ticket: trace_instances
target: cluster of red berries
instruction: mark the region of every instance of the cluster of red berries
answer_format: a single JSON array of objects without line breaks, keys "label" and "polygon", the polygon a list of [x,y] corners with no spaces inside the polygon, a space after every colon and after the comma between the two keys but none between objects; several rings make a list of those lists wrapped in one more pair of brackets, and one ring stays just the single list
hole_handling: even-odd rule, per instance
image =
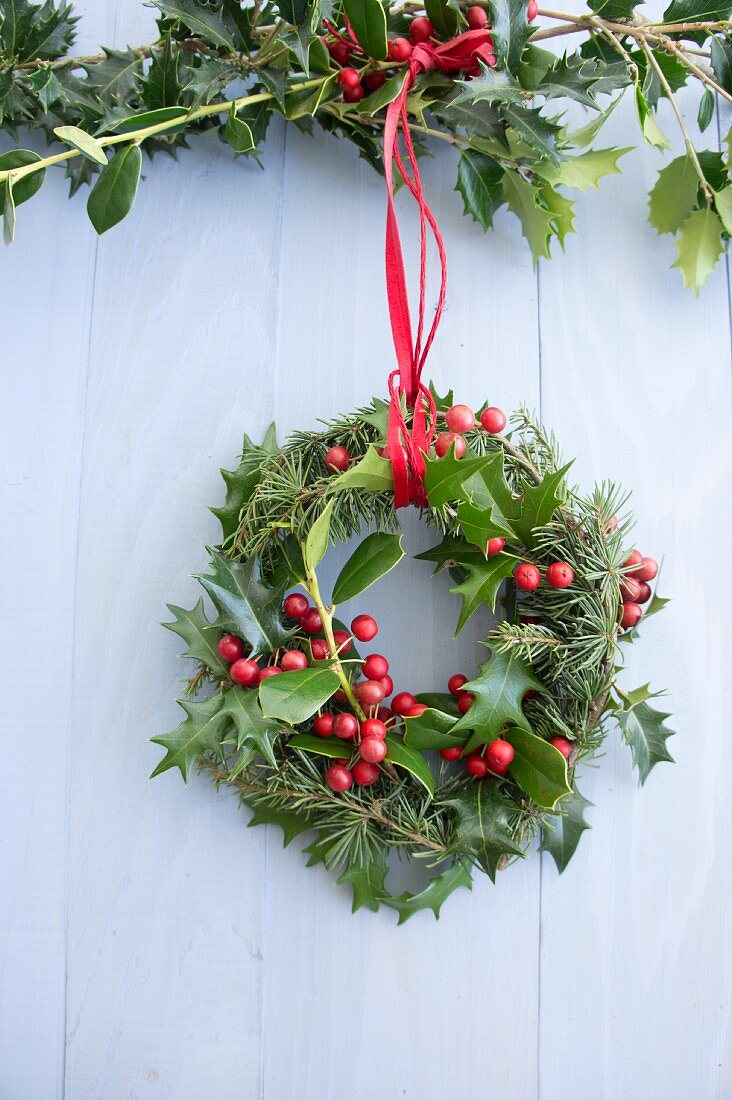
[{"label": "cluster of red berries", "polygon": [[628,569],[621,581],[621,602],[618,612],[619,622],[624,629],[630,629],[637,625],[643,614],[643,605],[651,599],[652,591],[649,583],[658,575],[658,563],[652,558],[643,556],[638,550],[634,549],[623,564]]},{"label": "cluster of red berries", "polygon": [[[559,590],[569,587],[574,579],[574,572],[571,566],[565,562],[553,562],[545,569],[545,579],[549,586]],[[524,562],[517,566],[514,572],[514,578],[517,589],[524,591],[532,591],[538,588],[541,582],[541,573],[538,567],[531,563]]]},{"label": "cluster of red berries", "polygon": [[[455,404],[446,411],[445,416],[447,431],[437,435],[434,445],[437,456],[443,458],[454,445],[455,458],[462,458],[468,447],[463,433],[476,429],[476,415],[469,406],[462,404]],[[500,434],[507,424],[507,417],[498,407],[489,406],[482,411],[479,418],[481,427],[490,434]]]}]

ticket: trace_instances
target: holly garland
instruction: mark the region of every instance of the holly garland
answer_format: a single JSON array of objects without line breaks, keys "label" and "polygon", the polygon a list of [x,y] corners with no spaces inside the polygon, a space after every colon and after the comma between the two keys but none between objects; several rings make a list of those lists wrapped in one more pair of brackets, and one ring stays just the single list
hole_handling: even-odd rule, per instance
[{"label": "holly garland", "polygon": [[[507,433],[504,413],[489,405],[475,412],[432,390],[439,432],[425,461],[423,521],[435,531],[435,545],[417,559],[453,579],[457,634],[474,615],[498,621],[487,630],[478,670],[455,671],[444,684],[393,684],[388,657],[376,651],[379,624],[365,609],[346,626],[338,618],[338,605],[356,599],[392,569],[405,568],[391,462],[384,456],[389,406],[380,400],[315,432],[297,432],[280,448],[272,427],[260,446],[245,437],[239,468],[225,473],[226,504],[215,510],[223,535],[199,581],[214,612],[200,599],[191,611],[172,606],[169,628],[181,636],[196,667],[180,704],[186,716],[174,731],[153,739],[167,751],[153,775],[177,767],[186,781],[195,766],[237,793],[252,814],[250,824],[280,825],[286,843],[306,832],[308,865],[322,863],[353,889],[353,908],[390,906],[403,921],[424,907],[438,915],[445,899],[480,870],[494,880],[498,871],[529,852],[536,837],[563,871],[585,830],[585,800],[577,786],[578,764],[596,755],[608,731],[619,728],[643,783],[657,762],[672,759],[665,744],[671,733],[647,686],[629,692],[618,684],[623,644],[638,637],[638,625],[666,603],[650,590],[659,566],[628,545],[631,521],[622,492],[606,483],[586,497],[570,486],[554,440],[522,410]],[[394,896],[387,885],[390,860],[395,852],[424,868],[424,888]],[[317,574],[330,546],[355,536],[361,539],[327,593]]]},{"label": "holly garland", "polygon": [[[6,242],[14,237],[17,207],[37,194],[48,167],[63,165],[73,193],[91,183],[87,211],[99,234],[123,220],[134,202],[142,165],[141,152],[178,154],[192,136],[214,128],[237,156],[258,157],[273,113],[309,132],[314,125],[353,142],[366,162],[383,172],[382,140],[386,106],[397,98],[413,50],[421,44],[440,45],[467,30],[490,29],[489,47],[467,71],[422,71],[408,97],[407,112],[418,155],[437,142],[448,142],[458,154],[457,185],[467,213],[487,231],[503,205],[518,218],[534,258],[549,257],[553,240],[562,244],[574,228],[574,193],[598,186],[602,177],[620,171],[619,160],[630,150],[603,145],[600,130],[626,90],[634,97],[641,138],[664,154],[670,143],[657,118],[661,103],[669,104],[668,121],[681,130],[685,152],[664,165],[650,194],[649,220],[658,233],[674,236],[683,283],[698,293],[716,264],[732,231],[732,188],[728,179],[729,134],[722,148],[697,149],[677,95],[684,84],[695,83],[701,94],[693,106],[699,131],[708,130],[718,101],[732,102],[732,45],[729,20],[732,0],[672,0],[660,21],[644,19],[631,0],[590,0],[590,11],[576,14],[538,8],[536,0],[489,0],[484,5],[451,0],[391,4],[370,0],[153,0],[160,13],[155,43],[78,58],[71,53],[77,20],[68,2],[6,0],[0,7],[0,127],[16,138],[18,127],[38,127],[55,146],[49,156],[19,148],[0,155],[0,185]],[[581,44],[558,56],[540,44],[565,35]],[[585,125],[570,126],[566,108],[579,103],[589,114]]]}]

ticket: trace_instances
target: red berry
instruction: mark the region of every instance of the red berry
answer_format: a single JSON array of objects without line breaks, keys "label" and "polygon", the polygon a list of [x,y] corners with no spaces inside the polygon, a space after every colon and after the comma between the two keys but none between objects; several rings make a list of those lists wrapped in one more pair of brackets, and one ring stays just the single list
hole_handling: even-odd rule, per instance
[{"label": "red berry", "polygon": [[243,657],[244,653],[244,644],[240,638],[230,634],[222,636],[218,643],[217,648],[222,659],[228,663],[234,662]]},{"label": "red berry", "polygon": [[412,45],[407,39],[400,37],[389,42],[388,47],[388,56],[390,60],[400,63],[407,61],[412,53]]},{"label": "red berry", "polygon": [[[327,452],[325,456],[325,465],[330,471],[337,472],[343,472],[350,466],[350,455],[346,448],[342,446],[333,446]],[[344,97],[349,102],[355,102],[363,97],[363,89],[358,85],[356,89],[347,88]],[[354,99],[349,99],[347,96],[357,90],[361,93]],[[343,70],[348,71],[356,72],[354,70]]]},{"label": "red berry", "polygon": [[427,704],[417,703],[404,712],[403,718],[415,718],[421,716],[428,708]]},{"label": "red berry", "polygon": [[[343,92],[343,98],[346,103],[356,103],[363,99],[365,92],[364,88],[360,84],[352,88],[346,88]],[[336,461],[327,457],[334,451],[342,452],[345,448],[332,448],[326,456],[326,463],[331,469],[342,470],[348,467],[346,466],[336,465]],[[342,462],[343,458],[338,458],[337,461]],[[350,456],[347,461],[350,462]]]},{"label": "red berry", "polygon": [[354,618],[351,624],[351,630],[353,634],[359,641],[366,642],[370,641],[378,634],[378,626],[375,620],[371,615],[363,614]]},{"label": "red berry", "polygon": [[352,646],[352,639],[350,634],[344,630],[335,630],[333,635],[339,655],[346,655],[350,650]]},{"label": "red berry", "polygon": [[385,695],[383,686],[380,681],[374,680],[366,680],[356,685],[356,693],[359,700],[364,706],[376,706],[383,701]]},{"label": "red berry", "polygon": [[522,704],[526,702],[535,697],[536,693],[532,688],[523,693],[522,700]]},{"label": "red berry", "polygon": [[387,732],[384,722],[377,718],[368,718],[360,723],[360,732],[362,738],[375,738],[381,740],[385,739]]},{"label": "red berry", "polygon": [[308,599],[304,595],[297,593],[292,593],[285,598],[283,605],[284,612],[290,617],[296,620],[301,620],[310,607]]},{"label": "red berry", "polygon": [[239,659],[232,664],[229,671],[230,678],[236,683],[248,687],[253,687],[259,682],[260,676],[260,671],[259,667],[255,661],[250,659]]},{"label": "red berry", "polygon": [[321,616],[318,610],[313,607],[309,607],[302,617],[301,622],[301,626],[303,631],[308,634],[313,635],[321,632],[323,628],[323,624]]},{"label": "red berry", "polygon": [[445,414],[446,423],[450,432],[460,434],[473,429],[475,426],[475,415],[472,409],[468,406],[464,404],[457,404],[450,407]]},{"label": "red berry", "polygon": [[485,28],[488,24],[488,16],[484,9],[477,4],[468,8],[466,12],[466,17],[469,28],[473,30],[480,30]]},{"label": "red berry", "polygon": [[360,83],[360,74],[354,67],[346,67],[341,69],[338,75],[338,81],[342,89],[353,88],[357,87]]},{"label": "red berry", "polygon": [[451,432],[441,434],[436,437],[434,445],[437,456],[441,458],[446,456],[454,444],[454,455],[456,459],[462,458],[466,452],[467,446],[465,439],[460,435]]},{"label": "red berry", "polygon": [[551,739],[550,744],[556,748],[567,760],[568,760],[574,745],[566,738],[558,736]]},{"label": "red berry", "polygon": [[353,780],[352,774],[348,768],[338,762],[337,764],[329,766],[325,773],[325,781],[329,788],[337,792],[343,792],[347,790],[351,787]]},{"label": "red berry", "polygon": [[642,582],[647,582],[655,579],[658,573],[658,563],[653,559],[649,557],[643,557],[640,566],[634,570],[634,575]]},{"label": "red berry", "polygon": [[434,29],[432,24],[428,18],[424,17],[417,17],[412,20],[409,30],[410,39],[415,44],[428,41],[434,35]]},{"label": "red berry", "polygon": [[283,669],[274,665],[270,665],[261,670],[260,677],[260,682],[265,679],[281,674]]},{"label": "red berry", "polygon": [[638,602],[638,598],[642,591],[641,582],[631,575],[627,575],[621,579],[620,586],[621,598],[623,602]]},{"label": "red berry", "polygon": [[281,669],[286,672],[306,669],[309,663],[306,654],[299,650],[292,650],[284,653],[280,663]]},{"label": "red berry", "polygon": [[389,674],[380,679],[382,684],[384,688],[385,696],[383,697],[387,698],[392,695],[394,689],[394,685],[393,680]]},{"label": "red berry", "polygon": [[362,670],[364,675],[369,679],[376,680],[383,680],[387,675],[389,671],[389,663],[386,658],[379,654],[371,654],[365,659]]},{"label": "red berry", "polygon": [[400,692],[392,699],[392,709],[395,714],[403,716],[407,710],[416,705],[418,701],[410,692]]},{"label": "red berry", "polygon": [[505,546],[505,539],[501,537],[495,537],[488,540],[486,551],[488,557],[495,556],[503,550]]},{"label": "red berry", "polygon": [[527,22],[533,22],[538,14],[539,7],[538,6],[537,0],[529,0],[527,7]]},{"label": "red berry", "polygon": [[380,763],[385,757],[387,753],[387,747],[384,740],[372,737],[368,737],[361,740],[358,751],[361,758],[369,763],[376,764]]},{"label": "red berry", "polygon": [[461,713],[464,714],[468,712],[475,698],[473,693],[462,691],[458,700],[458,708]]},{"label": "red berry", "polygon": [[501,776],[505,775],[508,769],[508,765],[498,766],[500,765],[494,765],[489,767],[490,772],[495,775]]},{"label": "red berry", "polygon": [[534,565],[530,563],[522,563],[516,569],[514,573],[514,577],[517,588],[524,591],[529,591],[534,590],[539,587],[541,576],[538,568]]},{"label": "red berry", "polygon": [[548,584],[552,587],[558,589],[564,589],[571,585],[574,579],[574,573],[572,567],[568,564],[564,562],[554,562],[546,569],[546,579]]},{"label": "red berry", "polygon": [[460,674],[453,674],[448,681],[448,689],[451,694],[459,697],[462,686],[469,681],[466,675]]},{"label": "red berry", "polygon": [[[633,549],[626,560],[623,564],[624,568],[636,567],[640,566],[643,560],[641,553],[637,549]],[[633,568],[630,572],[635,573],[637,569]]]},{"label": "red berry", "polygon": [[383,70],[366,74],[363,78],[363,83],[369,91],[373,91],[383,86],[387,78],[387,73]]},{"label": "red berry", "polygon": [[440,754],[443,759],[447,761],[455,761],[461,757],[463,750],[463,746],[455,746],[451,747],[440,749]]},{"label": "red berry", "polygon": [[377,710],[376,715],[379,720],[385,723],[392,719],[394,717],[394,713],[389,707],[381,706]]},{"label": "red berry", "polygon": [[329,655],[328,644],[324,639],[314,639],[311,643],[311,649],[313,660],[323,660],[327,659]]},{"label": "red berry", "polygon": [[515,755],[514,750],[510,743],[504,740],[499,738],[490,743],[487,747],[485,754],[485,758],[488,765],[491,770],[507,769],[513,760]]},{"label": "red berry", "polygon": [[340,703],[345,703],[349,702],[348,697],[343,689],[340,688],[334,693],[333,698],[334,700]]},{"label": "red berry", "polygon": [[503,431],[507,423],[507,419],[503,411],[496,407],[488,407],[481,413],[480,420],[482,427],[491,434],[498,434]]},{"label": "red berry", "polygon": [[369,786],[373,785],[378,781],[379,775],[379,770],[376,764],[363,760],[357,761],[352,770],[352,776],[357,785],[362,786]]},{"label": "red berry", "polygon": [[471,753],[466,760],[466,771],[471,775],[477,778],[484,778],[488,771],[488,765],[485,759],[478,755]]},{"label": "red berry", "polygon": [[334,720],[333,715],[326,713],[316,717],[313,722],[313,730],[315,734],[321,737],[328,737],[332,735],[333,731],[333,726]]},{"label": "red berry", "polygon": [[520,614],[519,617],[520,622],[524,625],[530,625],[537,624],[541,622],[541,617],[534,615]]},{"label": "red berry", "polygon": [[343,65],[348,61],[352,53],[352,49],[347,43],[340,39],[326,42],[326,46],[330,54],[337,63]]},{"label": "red berry", "polygon": [[652,592],[650,585],[642,581],[639,584],[639,592],[635,602],[642,604],[646,603],[651,598]]},{"label": "red berry", "polygon": [[643,613],[642,609],[638,603],[630,601],[622,605],[622,613],[620,617],[621,626],[626,629],[634,627],[639,621]]},{"label": "red berry", "polygon": [[343,712],[335,716],[332,729],[335,736],[345,740],[353,740],[359,729],[359,722],[355,715],[349,712]]}]

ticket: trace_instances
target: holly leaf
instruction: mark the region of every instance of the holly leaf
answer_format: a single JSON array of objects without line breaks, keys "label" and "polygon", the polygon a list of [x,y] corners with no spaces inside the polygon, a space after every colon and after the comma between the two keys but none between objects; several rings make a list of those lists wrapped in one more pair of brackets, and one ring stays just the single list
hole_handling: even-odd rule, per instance
[{"label": "holly leaf", "polygon": [[153,0],[153,6],[159,9],[161,13],[171,19],[179,21],[196,37],[200,37],[209,44],[232,52],[236,52],[236,43],[233,32],[234,28],[227,15],[225,6],[217,9],[200,0]]},{"label": "holly leaf", "polygon": [[464,498],[463,484],[495,459],[493,455],[471,458],[458,459],[455,455],[454,444],[443,458],[435,459],[425,458],[425,469],[424,484],[430,507],[437,508],[449,502],[459,501]]},{"label": "holly leaf", "polygon": [[385,439],[387,434],[390,403],[378,398],[374,398],[371,407],[362,414],[362,420],[376,429],[380,436]]},{"label": "holly leaf", "polygon": [[20,63],[37,59],[52,60],[62,56],[72,45],[74,38],[74,28],[79,16],[72,16],[72,5],[61,2],[57,7],[54,3],[31,4],[26,0],[5,0],[0,7],[0,51],[8,63]]},{"label": "holly leaf", "polygon": [[250,499],[254,490],[261,480],[262,474],[262,463],[264,456],[264,448],[255,446],[247,436],[245,436],[240,464],[235,471],[219,470],[226,486],[226,498],[223,507],[209,509],[222,526],[222,542],[224,542],[237,531],[241,512]]},{"label": "holly leaf", "polygon": [[702,209],[694,212],[682,225],[676,245],[678,255],[673,265],[681,271],[685,288],[692,289],[696,297],[714,269],[720,256],[724,250],[722,239],[723,226],[718,214],[707,205]]},{"label": "holly leaf", "polygon": [[434,692],[424,692],[417,695],[417,701],[424,704],[429,708],[440,711],[446,716],[450,716],[456,720],[461,715],[457,705],[458,701],[456,697],[450,693]]},{"label": "holly leaf", "polygon": [[670,148],[668,139],[657,123],[653,112],[640,86],[636,85],[636,106],[639,120],[644,140],[660,150]]},{"label": "holly leaf", "polygon": [[212,574],[196,575],[199,581],[211,598],[219,613],[216,624],[219,629],[232,632],[245,639],[255,654],[273,652],[292,635],[282,622],[280,603],[281,590],[267,587],[262,581],[261,564],[257,558],[252,558],[242,563],[235,562],[213,549],[211,563]]},{"label": "holly leaf", "polygon": [[461,862],[456,861],[442,873],[433,878],[423,890],[417,893],[405,892],[398,897],[383,897],[382,902],[399,913],[399,926],[420,910],[429,909],[433,911],[435,918],[439,919],[441,908],[448,896],[456,889],[462,887],[472,888],[471,873]]},{"label": "holly leaf", "polygon": [[181,53],[173,50],[171,37],[166,37],[162,51],[153,51],[150,67],[145,77],[141,82],[143,103],[150,109],[154,109],[179,105],[182,89],[179,74]]},{"label": "holly leaf", "polygon": [[504,173],[502,167],[491,157],[473,150],[464,150],[460,156],[456,188],[463,198],[465,215],[470,215],[486,230],[492,227],[494,214],[504,203],[501,181]]},{"label": "holly leaf", "polygon": [[517,216],[521,224],[523,234],[531,249],[535,266],[541,257],[550,258],[550,249],[549,244],[552,234],[552,213],[539,205],[537,191],[517,173],[513,171],[506,171],[502,182],[504,197],[509,209]]},{"label": "holly leaf", "polygon": [[237,733],[236,749],[245,755],[238,768],[246,767],[254,755],[260,755],[274,767],[278,765],[272,748],[278,735],[283,732],[281,722],[274,721],[263,713],[255,691],[237,686],[225,693],[223,700],[222,713],[233,722]]},{"label": "holly leaf", "polygon": [[379,60],[384,60],[387,56],[387,22],[384,8],[379,0],[344,0],[344,8],[353,29],[357,40],[365,51],[367,56]]},{"label": "holly leaf", "polygon": [[518,104],[504,103],[499,108],[500,115],[519,137],[521,141],[546,160],[559,164],[562,159],[557,147],[557,140],[560,133],[560,127],[545,116],[540,109],[522,106]]},{"label": "holly leaf", "polygon": [[223,710],[223,695],[217,694],[201,701],[178,699],[178,705],[185,711],[186,717],[176,729],[167,734],[152,738],[152,742],[159,744],[167,750],[166,755],[151,774],[152,778],[174,767],[178,767],[185,782],[187,782],[191,767],[205,752],[211,751],[223,756],[221,749],[223,734],[229,722],[229,716]]},{"label": "holly leaf", "polygon": [[131,48],[121,51],[103,47],[104,60],[83,64],[90,85],[101,102],[110,104],[126,101],[130,93],[136,89],[138,76],[142,73],[143,57]]},{"label": "holly leaf", "polygon": [[540,851],[550,853],[560,874],[564,871],[577,848],[583,832],[590,827],[584,819],[584,810],[593,804],[582,796],[575,787],[569,796],[563,798],[557,813],[545,816],[542,821],[542,825]]},{"label": "holly leaf", "polygon": [[335,737],[322,737],[309,733],[298,733],[287,741],[288,748],[333,758],[340,758],[349,752],[342,739]]},{"label": "holly leaf", "polygon": [[718,84],[728,92],[732,92],[732,44],[723,36],[711,35],[708,39],[710,50],[710,63]]},{"label": "holly leaf", "polygon": [[494,506],[482,509],[467,501],[461,501],[457,508],[456,515],[462,533],[466,540],[476,546],[484,557],[488,541],[494,537],[500,537],[513,538],[515,533],[512,527]]},{"label": "holly leaf", "polygon": [[483,605],[489,606],[494,612],[499,591],[504,581],[512,575],[515,563],[513,558],[505,554],[499,554],[478,564],[465,566],[469,575],[463,582],[450,590],[452,594],[462,596],[462,604],[455,632],[456,636],[460,633],[475,612]]},{"label": "holly leaf", "polygon": [[525,103],[527,98],[525,89],[521,85],[509,72],[499,68],[493,69],[482,66],[480,77],[458,82],[459,91],[453,102],[457,104],[470,104],[482,101],[493,103]]},{"label": "holly leaf", "polygon": [[710,22],[715,22],[728,20],[732,11],[732,5],[726,0],[674,0],[664,13],[662,18],[664,23],[678,22],[682,23],[699,21]]},{"label": "holly leaf", "polygon": [[598,189],[601,179],[608,174],[619,174],[618,159],[632,150],[628,148],[608,148],[606,149],[592,149],[578,156],[567,157],[557,166],[552,165],[542,166],[538,169],[543,177],[552,184],[568,187],[583,191],[591,187]]},{"label": "holly leaf", "polygon": [[592,109],[598,110],[597,98],[598,86],[606,74],[606,68],[598,59],[584,57],[578,51],[558,58],[554,63],[543,75],[534,89],[537,93],[550,98],[572,99]]},{"label": "holly leaf", "polygon": [[68,102],[65,86],[58,79],[53,69],[49,68],[41,68],[32,73],[28,80],[28,84],[32,91],[37,97],[44,112],[48,112],[52,105],[60,101]]},{"label": "holly leaf", "polygon": [[248,823],[248,827],[254,827],[260,825],[275,825],[281,827],[283,834],[283,847],[287,847],[297,836],[311,829],[311,825],[306,815],[300,812],[276,806],[269,805],[265,800],[254,798],[248,798],[244,801],[253,813]]},{"label": "holly leaf", "polygon": [[337,604],[350,600],[367,589],[379,579],[394,568],[405,557],[402,545],[403,535],[394,535],[381,532],[374,532],[361,542],[344,566],[337,579],[333,591],[333,602]]},{"label": "holly leaf", "polygon": [[220,657],[217,646],[221,633],[220,629],[210,624],[205,613],[202,597],[192,609],[188,610],[170,604],[166,605],[174,617],[174,621],[161,624],[166,628],[179,635],[187,644],[187,650],[180,656],[193,659],[202,664],[216,674],[223,676],[228,675],[228,666]]},{"label": "holly leaf", "polygon": [[623,696],[622,705],[612,712],[620,725],[624,739],[631,749],[634,764],[638,769],[641,786],[645,783],[653,767],[660,762],[675,762],[666,745],[666,741],[676,733],[665,726],[665,721],[671,715],[659,711],[649,705],[647,700],[658,697],[659,693],[651,693],[647,684]]},{"label": "holly leaf", "polygon": [[524,857],[524,851],[514,840],[510,823],[516,812],[516,804],[502,795],[499,784],[489,779],[485,781],[468,784],[443,802],[453,810],[455,817],[455,834],[452,847],[457,854],[466,856],[477,865],[494,881],[503,857]]},{"label": "holly leaf", "polygon": [[280,719],[294,725],[306,721],[338,690],[339,684],[338,676],[328,668],[316,665],[300,670],[287,672],[261,680],[259,688],[259,697],[263,712],[267,717]]},{"label": "holly leaf", "polygon": [[715,192],[714,199],[717,212],[722,222],[727,233],[732,234],[732,185],[729,185],[718,192]]},{"label": "holly leaf", "polygon": [[236,154],[245,154],[251,152],[255,147],[254,137],[248,124],[244,119],[238,118],[236,112],[233,108],[228,114],[225,130],[226,139],[229,145]]},{"label": "holly leaf", "polygon": [[476,695],[471,707],[461,718],[453,729],[455,734],[461,731],[474,731],[466,746],[466,752],[494,740],[505,725],[531,729],[530,724],[522,708],[522,699],[529,689],[546,694],[546,689],[531,671],[527,662],[515,653],[501,653],[489,647],[490,659],[481,665],[479,676],[464,685],[464,690]]},{"label": "holly leaf", "polygon": [[533,28],[527,19],[527,0],[490,0],[489,7],[492,17],[491,33],[494,43],[494,49],[499,68],[515,72],[519,65],[525,47],[533,32]]},{"label": "holly leaf", "polygon": [[697,119],[697,124],[701,132],[705,131],[711,122],[714,115],[715,103],[714,93],[707,86],[704,91],[700,100]]},{"label": "holly leaf", "polygon": [[660,171],[655,185],[649,194],[649,221],[659,234],[676,233],[689,216],[697,202],[699,187],[699,180],[691,158],[687,155],[676,158]]},{"label": "holly leaf", "polygon": [[423,750],[437,750],[450,747],[463,746],[465,741],[465,734],[455,736],[452,732],[457,720],[457,715],[442,711],[429,702],[427,696],[423,695],[418,698],[420,702],[427,703],[428,709],[418,716],[404,718],[405,728],[404,743],[413,748]]},{"label": "holly leaf", "polygon": [[644,0],[588,0],[588,6],[599,15],[605,19],[610,21],[631,18],[635,8],[644,2]]},{"label": "holly leaf", "polygon": [[388,864],[385,856],[380,854],[372,858],[364,865],[352,864],[337,880],[338,884],[349,883],[353,888],[353,897],[352,912],[356,912],[359,908],[366,907],[373,911],[377,911],[385,893],[385,879],[388,872]]},{"label": "holly leaf", "polygon": [[451,535],[446,535],[440,544],[415,556],[415,560],[431,561],[436,563],[435,573],[440,572],[443,568],[459,565],[477,564],[485,560],[485,556],[483,552],[469,545],[464,539]]},{"label": "holly leaf", "polygon": [[562,753],[547,741],[522,728],[511,728],[503,733],[503,737],[513,746],[515,754],[510,767],[512,777],[529,797],[532,801],[546,809],[554,810],[559,800],[572,792],[568,781],[566,760]]},{"label": "holly leaf", "polygon": [[328,547],[330,531],[330,522],[334,501],[330,500],[321,513],[309,529],[303,548],[303,558],[306,571],[313,572],[324,558]]},{"label": "holly leaf", "polygon": [[545,526],[550,521],[556,510],[566,500],[565,475],[573,463],[569,463],[554,472],[546,475],[538,485],[526,483],[523,492],[523,499],[519,515],[511,519],[512,525],[518,535],[526,546],[532,547],[535,541],[534,531]]},{"label": "holly leaf", "polygon": [[350,467],[331,482],[328,492],[340,492],[346,489],[362,489],[374,492],[384,492],[393,490],[393,473],[391,462],[386,458],[382,458],[371,444],[362,460],[355,465]]},{"label": "holly leaf", "polygon": [[434,779],[426,759],[421,751],[404,743],[402,739],[390,733],[385,740],[387,748],[387,754],[385,759],[409,772],[414,778],[426,788],[430,795],[434,797],[435,789]]}]

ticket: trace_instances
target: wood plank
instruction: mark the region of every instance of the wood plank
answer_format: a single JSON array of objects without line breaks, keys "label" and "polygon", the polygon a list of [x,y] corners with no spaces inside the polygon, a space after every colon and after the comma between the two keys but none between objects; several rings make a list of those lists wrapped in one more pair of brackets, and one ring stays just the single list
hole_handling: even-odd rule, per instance
[{"label": "wood plank", "polygon": [[[485,878],[449,899],[438,925],[430,913],[420,914],[398,930],[389,911],[350,913],[350,897],[322,868],[306,869],[295,848],[282,849],[279,829],[268,840],[268,882],[265,962],[264,1094],[268,1097],[413,1097],[493,1095],[518,1100],[536,1092],[538,897],[538,859],[507,870],[495,889]],[[384,394],[393,359],[383,286],[384,182],[358,161],[353,151],[321,135],[311,142],[290,131],[288,139],[276,409],[282,429],[303,428]],[[449,306],[429,370],[442,390],[454,385],[458,399],[480,403],[485,396],[512,409],[521,399],[538,400],[535,280],[515,227],[506,220],[486,243],[460,217],[460,202],[452,193],[455,162],[442,150],[425,170],[425,185],[447,239],[451,274]],[[429,571],[415,563],[387,577],[357,606],[374,612],[381,625],[378,650],[392,658],[398,687],[442,687],[450,672],[473,667],[478,657],[475,633],[452,641],[456,609],[444,578],[429,585]],[[416,220],[403,194],[399,203],[410,272],[414,273]],[[409,514],[405,521],[412,553],[431,539]],[[508,925],[514,933],[506,949],[492,950],[492,936]],[[504,1021],[515,1021],[515,1042],[504,1043]],[[329,163],[331,186],[323,188],[323,164]]]},{"label": "wood plank", "polygon": [[[558,433],[568,455],[579,454],[575,475],[586,484],[612,477],[634,491],[638,546],[664,562],[660,591],[674,600],[664,614],[644,629],[641,643],[630,651],[624,683],[670,689],[666,702],[680,736],[669,745],[678,763],[658,766],[642,791],[637,788],[628,750],[613,732],[598,769],[583,769],[581,789],[597,806],[590,812],[593,828],[561,880],[547,858],[543,876],[540,1053],[541,1099],[646,1097],[667,1100],[728,1095],[732,1041],[729,1007],[732,943],[728,915],[732,898],[727,854],[732,836],[732,817],[726,792],[732,779],[732,759],[726,750],[728,706],[725,670],[730,662],[728,587],[718,584],[720,556],[731,536],[727,483],[730,473],[729,421],[732,410],[727,284],[723,266],[697,301],[681,288],[679,273],[664,270],[675,255],[669,238],[658,238],[646,223],[643,197],[662,162],[651,150],[626,157],[624,177],[604,182],[600,194],[582,202],[578,222],[580,239],[568,245],[567,255],[540,269],[544,418]],[[616,112],[606,143],[625,144],[633,126],[629,103]],[[674,124],[668,110],[662,120],[671,136]]]}]

